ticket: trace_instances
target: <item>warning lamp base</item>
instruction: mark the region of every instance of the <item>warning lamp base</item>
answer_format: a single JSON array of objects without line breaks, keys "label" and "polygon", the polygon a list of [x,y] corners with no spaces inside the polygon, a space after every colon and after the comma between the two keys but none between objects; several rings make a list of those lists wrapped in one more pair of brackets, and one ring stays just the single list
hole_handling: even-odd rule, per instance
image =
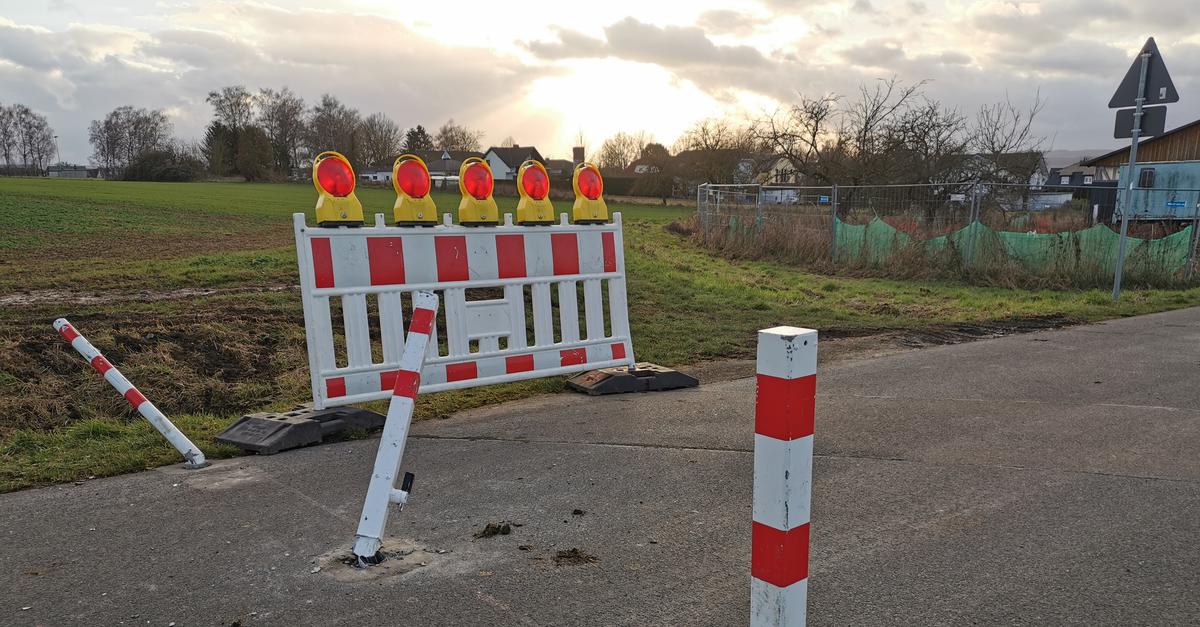
[{"label": "warning lamp base", "polygon": [[584,219],[582,220],[575,220],[572,224],[581,225],[599,225],[606,224],[609,222],[607,220],[593,219]]},{"label": "warning lamp base", "polygon": [[499,221],[470,221],[468,222],[460,222],[460,226],[472,227],[495,226],[499,225]]},{"label": "warning lamp base", "polygon": [[517,221],[517,224],[523,226],[551,226],[556,223],[552,220],[547,220],[543,221],[539,220],[528,220],[524,221]]},{"label": "warning lamp base", "polygon": [[630,367],[622,366],[589,371],[568,379],[567,383],[573,389],[593,396],[634,392],[662,391],[676,389],[698,387],[699,382],[696,378],[673,369],[646,362],[640,362]]},{"label": "warning lamp base", "polygon": [[433,227],[437,226],[437,222],[433,221],[398,221],[394,224],[399,227]]},{"label": "warning lamp base", "polygon": [[318,222],[317,226],[321,228],[334,228],[343,227],[356,228],[364,226],[361,221],[326,221],[324,222]]}]

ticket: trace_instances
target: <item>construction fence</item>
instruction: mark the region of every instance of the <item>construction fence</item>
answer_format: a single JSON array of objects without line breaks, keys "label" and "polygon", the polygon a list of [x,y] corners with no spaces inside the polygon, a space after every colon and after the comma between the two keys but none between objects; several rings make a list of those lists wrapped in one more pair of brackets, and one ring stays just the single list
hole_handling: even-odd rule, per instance
[{"label": "construction fence", "polygon": [[1176,286],[1193,282],[1200,190],[1130,190],[1132,202],[1121,199],[1116,187],[1082,187],[963,183],[938,185],[871,185],[808,187],[744,185],[702,185],[698,190],[697,237],[706,247],[731,256],[763,257],[899,276],[948,276],[1001,284],[1094,287],[1112,285],[1120,246],[1119,220],[1122,206],[1134,207],[1125,249],[1124,280],[1127,286]]}]

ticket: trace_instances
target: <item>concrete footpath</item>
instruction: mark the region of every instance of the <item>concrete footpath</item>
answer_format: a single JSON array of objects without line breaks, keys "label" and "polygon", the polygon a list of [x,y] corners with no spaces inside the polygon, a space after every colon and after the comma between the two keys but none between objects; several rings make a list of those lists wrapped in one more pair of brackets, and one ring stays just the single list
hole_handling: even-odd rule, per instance
[{"label": "concrete footpath", "polygon": [[[377,440],[365,440],[219,462],[203,472],[172,468],[0,496],[0,624],[211,625],[372,623],[390,625],[736,625],[748,622],[753,381],[745,378],[672,393],[596,398],[561,394],[417,425],[404,465],[417,474],[413,501],[392,519],[389,568],[360,572],[338,561],[348,553]],[[1200,614],[1200,308],[1101,324],[915,351],[823,367],[819,372],[809,616],[811,624],[1196,624]],[[489,522],[510,521],[509,534],[473,538]]]}]

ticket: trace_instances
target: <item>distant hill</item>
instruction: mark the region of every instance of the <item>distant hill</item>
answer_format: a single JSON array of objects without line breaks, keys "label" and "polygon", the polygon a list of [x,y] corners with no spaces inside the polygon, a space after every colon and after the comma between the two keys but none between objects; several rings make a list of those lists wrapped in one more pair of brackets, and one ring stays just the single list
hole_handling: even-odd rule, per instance
[{"label": "distant hill", "polygon": [[1111,148],[1100,148],[1096,149],[1074,150],[1051,150],[1044,153],[1048,168],[1058,168],[1067,166],[1078,162],[1083,159],[1097,157],[1111,151]]}]

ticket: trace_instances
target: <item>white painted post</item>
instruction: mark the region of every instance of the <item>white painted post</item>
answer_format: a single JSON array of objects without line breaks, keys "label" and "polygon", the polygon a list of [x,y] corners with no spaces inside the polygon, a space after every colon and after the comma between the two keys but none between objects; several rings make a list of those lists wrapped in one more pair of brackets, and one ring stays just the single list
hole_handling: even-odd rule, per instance
[{"label": "white painted post", "polygon": [[151,402],[130,382],[85,338],[64,318],[59,318],[53,322],[54,328],[112,386],[153,426],[179,451],[186,461],[184,467],[190,469],[202,468],[209,465],[202,451],[192,442]]},{"label": "white painted post", "polygon": [[751,626],[756,627],[804,626],[806,621],[807,585],[809,559],[810,513],[817,348],[817,332],[809,329],[782,326],[759,331],[757,353],[757,385],[755,419],[751,602]]},{"label": "white painted post", "polygon": [[413,294],[413,311],[386,419],[356,536],[354,552],[362,566],[377,564],[385,559],[379,551],[386,526],[390,503],[394,503],[402,507],[407,501],[412,482],[407,477],[401,489],[395,489],[395,480],[400,468],[420,381],[421,372],[438,307],[438,297],[434,292],[420,291]]}]

